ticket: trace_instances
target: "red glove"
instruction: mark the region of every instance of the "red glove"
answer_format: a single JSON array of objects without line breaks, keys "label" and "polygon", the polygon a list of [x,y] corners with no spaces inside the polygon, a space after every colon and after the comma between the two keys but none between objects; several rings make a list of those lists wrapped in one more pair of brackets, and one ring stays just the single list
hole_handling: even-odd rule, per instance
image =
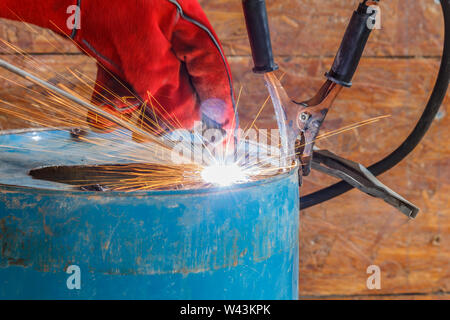
[{"label": "red glove", "polygon": [[[194,122],[206,118],[209,123],[227,129],[238,126],[234,118],[234,100],[230,70],[219,41],[197,0],[137,0],[133,1],[113,0],[104,1],[86,0],[0,0],[0,17],[24,21],[48,28],[62,35],[69,36],[88,54],[96,58],[99,63],[95,93],[92,100],[98,105],[102,105],[110,111],[124,115],[129,115],[140,108],[145,101],[147,118],[152,118],[155,111],[159,119],[165,120],[172,127],[193,128]],[[74,21],[71,10],[67,13],[67,7],[78,4],[81,9],[80,30],[70,28]],[[96,126],[103,128],[112,125],[93,116],[90,121]],[[133,95],[137,98],[121,100],[120,97],[129,97]]]}]

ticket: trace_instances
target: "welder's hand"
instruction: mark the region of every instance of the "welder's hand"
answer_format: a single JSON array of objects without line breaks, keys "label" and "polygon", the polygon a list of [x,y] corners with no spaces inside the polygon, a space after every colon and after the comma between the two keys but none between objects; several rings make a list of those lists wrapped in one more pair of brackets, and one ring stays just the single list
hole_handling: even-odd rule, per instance
[{"label": "welder's hand", "polygon": [[[204,118],[212,125],[227,129],[235,127],[231,74],[221,46],[197,0],[137,0],[132,2],[120,0],[99,1],[87,0],[2,0],[0,4],[0,16],[11,19],[20,20],[48,28],[62,35],[71,37],[83,51],[97,59],[99,66],[96,88],[93,101],[110,111],[125,117],[138,117],[157,131],[171,129],[179,127],[192,128],[195,122]],[[111,124],[90,113],[88,121],[99,129],[108,128]],[[72,6],[80,4],[79,12]]]}]

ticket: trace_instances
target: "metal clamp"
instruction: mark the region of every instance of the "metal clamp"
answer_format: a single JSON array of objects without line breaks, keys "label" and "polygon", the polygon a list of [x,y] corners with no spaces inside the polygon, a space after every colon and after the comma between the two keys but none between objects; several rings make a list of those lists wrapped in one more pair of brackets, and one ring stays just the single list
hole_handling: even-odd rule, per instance
[{"label": "metal clamp", "polygon": [[345,181],[354,187],[371,196],[382,199],[387,203],[394,207],[410,218],[415,218],[419,212],[419,208],[383,184],[366,168],[360,164],[340,157],[327,150],[315,150],[312,163],[312,168],[316,170],[341,179]]}]

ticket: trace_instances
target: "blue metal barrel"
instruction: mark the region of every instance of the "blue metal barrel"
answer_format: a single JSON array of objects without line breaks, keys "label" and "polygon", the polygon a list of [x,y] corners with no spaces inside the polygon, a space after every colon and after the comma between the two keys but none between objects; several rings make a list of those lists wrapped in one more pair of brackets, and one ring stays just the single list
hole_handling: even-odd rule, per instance
[{"label": "blue metal barrel", "polygon": [[[62,184],[33,180],[26,174],[29,169],[44,165],[85,163],[80,155],[87,151],[70,153],[75,149],[90,148],[73,140],[64,131],[48,131],[0,135],[0,299],[296,299],[298,294],[298,250],[299,208],[298,179],[295,171],[269,179],[232,187],[191,191],[113,192],[101,193],[67,190]],[[48,155],[23,147],[33,142],[53,148],[61,148],[60,156]],[[49,141],[60,141],[58,145]]]}]

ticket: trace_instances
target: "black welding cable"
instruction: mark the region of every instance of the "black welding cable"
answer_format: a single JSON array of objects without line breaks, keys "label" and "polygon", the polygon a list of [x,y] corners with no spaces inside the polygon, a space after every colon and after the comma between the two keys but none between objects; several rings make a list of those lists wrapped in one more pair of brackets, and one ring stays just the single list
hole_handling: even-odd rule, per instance
[{"label": "black welding cable", "polygon": [[[411,152],[416,148],[429,129],[445,97],[449,85],[450,77],[450,0],[440,0],[441,3],[445,24],[444,49],[439,74],[431,96],[425,109],[415,128],[402,144],[394,151],[389,155],[380,161],[372,165],[368,169],[376,176],[377,176],[391,169],[399,163]],[[305,209],[332,199],[354,188],[343,180],[335,184],[308,195],[301,197],[300,202],[301,209]]]}]

